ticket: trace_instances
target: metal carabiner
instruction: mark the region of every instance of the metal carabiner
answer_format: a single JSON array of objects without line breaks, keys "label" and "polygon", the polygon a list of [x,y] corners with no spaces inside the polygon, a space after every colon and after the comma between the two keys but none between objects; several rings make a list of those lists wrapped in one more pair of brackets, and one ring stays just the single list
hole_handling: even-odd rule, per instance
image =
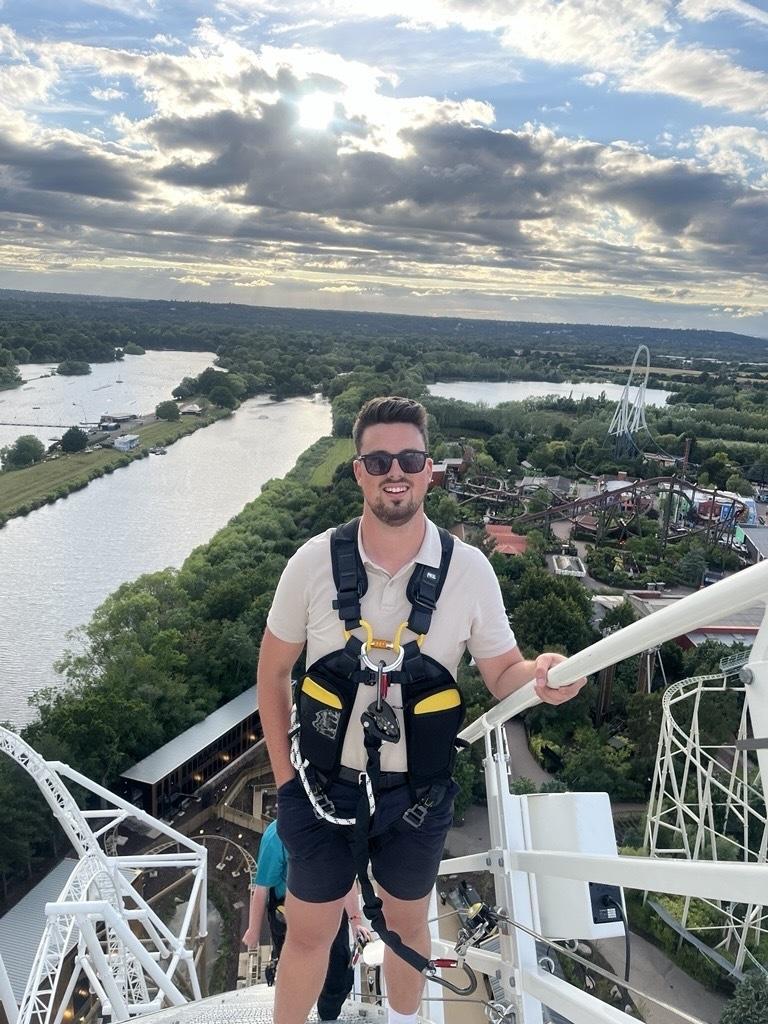
[{"label": "metal carabiner", "polygon": [[[471,995],[477,988],[478,982],[476,974],[467,963],[452,959],[438,959],[430,961],[423,972],[427,978],[458,995]],[[469,980],[467,984],[463,989],[443,978],[437,976],[438,969],[445,968],[461,968]]]},{"label": "metal carabiner", "polygon": [[[362,646],[360,653],[360,658],[363,665],[375,673],[379,672],[380,663],[372,661],[368,654],[370,648],[367,640]],[[404,659],[404,650],[401,646],[394,660],[385,666],[382,670],[385,675],[400,668]]]}]

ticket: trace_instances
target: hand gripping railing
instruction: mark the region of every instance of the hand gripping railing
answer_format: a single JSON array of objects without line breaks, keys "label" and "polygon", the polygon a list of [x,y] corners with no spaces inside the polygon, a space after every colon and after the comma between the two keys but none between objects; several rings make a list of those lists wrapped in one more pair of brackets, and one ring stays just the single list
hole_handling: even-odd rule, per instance
[{"label": "hand gripping railing", "polygon": [[[440,874],[490,870],[495,880],[496,901],[513,923],[502,929],[500,955],[477,949],[467,950],[466,964],[496,979],[505,992],[509,1018],[520,1024],[541,1024],[543,1004],[560,1013],[575,1024],[593,1024],[604,1021],[621,1024],[635,1019],[539,968],[534,936],[540,932],[536,885],[545,876],[589,882],[596,881],[625,887],[754,904],[768,903],[768,868],[765,864],[689,861],[530,850],[524,799],[509,793],[505,722],[540,702],[531,680],[461,732],[461,737],[470,743],[483,738],[486,750],[485,765],[491,844],[489,851],[442,862]],[[730,576],[608,636],[550,670],[549,685],[557,689],[673,638],[752,606],[768,604],[768,561]],[[764,614],[748,663],[747,701],[755,737],[768,737],[768,615]],[[768,779],[768,749],[756,750],[762,780]],[[433,939],[433,955],[448,950],[446,943]],[[677,1010],[681,1020],[693,1021],[698,1018]]]}]

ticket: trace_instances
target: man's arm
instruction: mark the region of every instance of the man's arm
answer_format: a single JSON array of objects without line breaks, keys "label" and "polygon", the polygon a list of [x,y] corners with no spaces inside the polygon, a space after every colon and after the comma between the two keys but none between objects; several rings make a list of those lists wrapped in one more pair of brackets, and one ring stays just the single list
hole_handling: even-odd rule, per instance
[{"label": "man's arm", "polygon": [[256,884],[252,889],[250,901],[248,927],[241,940],[248,949],[255,948],[259,943],[262,920],[267,901],[268,887]]},{"label": "man's arm", "polygon": [[290,761],[288,733],[290,726],[291,692],[291,671],[304,647],[304,643],[288,643],[278,638],[266,627],[261,644],[257,675],[259,715],[265,738],[276,783],[278,787],[293,778],[295,773]]},{"label": "man's arm", "polygon": [[492,658],[476,659],[476,664],[489,691],[500,701],[519,689],[530,680],[535,679],[535,690],[542,702],[555,705],[566,702],[577,695],[586,682],[585,676],[567,686],[559,688],[549,687],[547,681],[549,669],[567,659],[564,655],[553,653],[543,653],[535,659],[527,660],[522,657],[519,647],[516,646],[503,654]]}]

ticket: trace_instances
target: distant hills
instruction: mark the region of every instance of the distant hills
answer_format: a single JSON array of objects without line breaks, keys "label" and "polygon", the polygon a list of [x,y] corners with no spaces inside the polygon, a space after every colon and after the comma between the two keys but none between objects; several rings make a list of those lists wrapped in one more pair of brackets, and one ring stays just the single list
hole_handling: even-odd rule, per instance
[{"label": "distant hills", "polygon": [[[85,322],[92,329],[102,322],[105,330],[133,326],[144,339],[150,330],[162,347],[163,329],[169,329],[168,348],[177,348],[185,327],[196,330],[194,349],[202,346],[198,333],[201,327],[237,331],[270,330],[382,339],[439,339],[446,345],[496,356],[517,349],[598,354],[623,362],[642,342],[657,356],[663,354],[684,358],[707,358],[768,362],[768,340],[731,332],[649,327],[490,320],[258,306],[240,304],[118,298],[0,289],[0,346],[4,336],[18,338],[24,329],[37,323],[45,332],[55,323],[70,330]],[[215,347],[215,339],[209,339],[206,347]]]}]

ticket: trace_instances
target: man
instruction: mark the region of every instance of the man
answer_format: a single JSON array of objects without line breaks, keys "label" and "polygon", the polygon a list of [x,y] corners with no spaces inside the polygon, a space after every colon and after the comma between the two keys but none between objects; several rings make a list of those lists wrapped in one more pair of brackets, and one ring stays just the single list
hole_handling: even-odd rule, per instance
[{"label": "man", "polygon": [[[277,823],[272,821],[261,838],[257,868],[251,895],[248,927],[242,938],[243,944],[250,949],[258,944],[263,916],[266,908],[272,944],[271,955],[273,970],[281,954],[286,935],[284,907],[288,869],[287,854],[277,832]],[[362,924],[356,888],[352,887],[345,901],[340,926],[330,950],[324,984],[317,1001],[318,1017],[323,1021],[334,1021],[353,986],[353,974],[350,961],[349,924],[353,927],[356,937],[368,942],[370,934]]]},{"label": "man", "polygon": [[[286,939],[275,999],[275,1024],[302,1024],[321,986],[327,955],[356,866],[350,843],[350,828],[319,818],[290,757],[291,672],[306,644],[308,671],[297,686],[301,750],[297,764],[319,767],[310,780],[315,805],[334,808],[333,820],[348,821],[368,811],[358,787],[373,777],[379,783],[371,825],[371,864],[388,929],[398,933],[409,950],[428,958],[430,945],[426,913],[451,819],[456,786],[451,782],[448,752],[463,715],[463,701],[454,683],[460,658],[469,649],[489,691],[500,700],[534,677],[539,698],[556,705],[578,694],[585,679],[561,689],[547,688],[547,670],[564,658],[547,653],[525,662],[515,642],[493,569],[480,551],[440,533],[424,514],[423,506],[433,463],[427,454],[426,410],[413,400],[391,397],[370,400],[361,410],[352,432],[357,452],[353,470],[365,502],[359,526],[309,540],[288,563],[276,591],[262,643],[258,670],[259,710],[278,789],[278,824],[289,854]],[[384,962],[391,1024],[415,1022],[425,977],[387,947]],[[343,675],[338,666],[352,662],[350,651],[367,656],[367,664]],[[375,671],[381,657],[403,667]],[[349,553],[349,536],[354,537],[356,566]],[[365,684],[348,689],[357,676]]]}]

